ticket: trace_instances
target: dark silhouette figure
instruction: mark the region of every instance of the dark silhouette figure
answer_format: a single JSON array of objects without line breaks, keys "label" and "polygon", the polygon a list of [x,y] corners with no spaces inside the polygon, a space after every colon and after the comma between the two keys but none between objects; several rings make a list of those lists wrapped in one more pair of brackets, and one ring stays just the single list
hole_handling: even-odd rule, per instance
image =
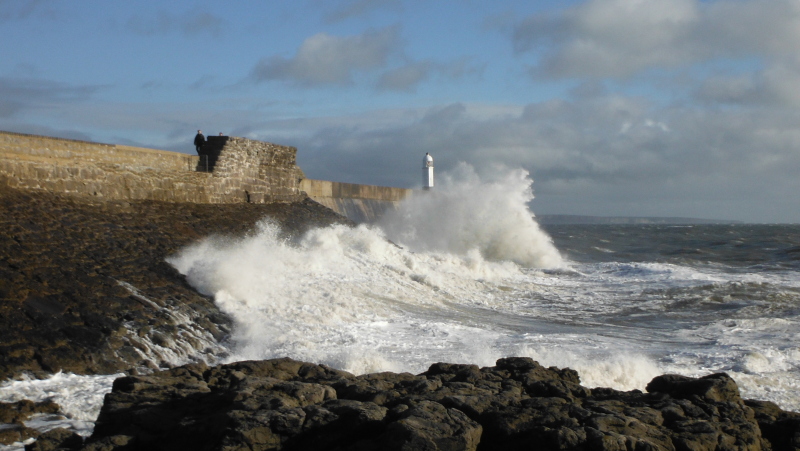
[{"label": "dark silhouette figure", "polygon": [[205,141],[201,141],[201,145],[198,149],[199,158],[198,160],[197,171],[206,172],[213,172],[214,168],[219,157],[229,139],[229,136],[216,136],[212,135],[207,137]]},{"label": "dark silhouette figure", "polygon": [[203,135],[201,130],[198,130],[196,135],[194,139],[194,144],[196,148],[196,150],[198,154],[199,155],[202,148],[205,144],[205,136]]}]

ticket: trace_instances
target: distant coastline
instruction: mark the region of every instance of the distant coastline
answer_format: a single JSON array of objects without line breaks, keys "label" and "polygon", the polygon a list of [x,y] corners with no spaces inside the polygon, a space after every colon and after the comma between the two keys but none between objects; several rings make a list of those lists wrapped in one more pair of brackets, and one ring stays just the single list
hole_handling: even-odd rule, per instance
[{"label": "distant coastline", "polygon": [[536,217],[538,222],[543,225],[578,224],[641,225],[649,224],[660,225],[685,225],[708,224],[743,224],[742,221],[680,217],[639,217],[599,216],[571,215],[537,215]]}]

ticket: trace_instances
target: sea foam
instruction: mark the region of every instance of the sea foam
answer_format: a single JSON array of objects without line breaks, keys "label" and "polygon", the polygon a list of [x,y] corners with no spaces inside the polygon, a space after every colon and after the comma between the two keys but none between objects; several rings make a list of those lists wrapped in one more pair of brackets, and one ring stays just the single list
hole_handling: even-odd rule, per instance
[{"label": "sea foam", "polygon": [[388,214],[378,223],[390,239],[400,242],[416,251],[439,251],[462,255],[475,248],[488,260],[510,260],[523,266],[535,268],[555,268],[564,266],[564,261],[549,236],[542,231],[528,208],[528,203],[533,200],[532,183],[528,172],[522,169],[497,169],[495,175],[487,181],[482,180],[471,166],[461,163],[450,173],[445,174],[439,188],[416,194],[401,204],[398,210]]},{"label": "sea foam", "polygon": [[505,280],[522,277],[520,265],[531,267],[558,267],[564,263],[548,236],[540,230],[526,204],[532,197],[526,171],[510,171],[494,181],[482,182],[468,166],[461,166],[457,176],[445,177],[445,184],[434,193],[415,195],[379,227],[360,226],[353,228],[339,225],[312,230],[300,239],[291,242],[280,239],[277,225],[263,220],[251,236],[235,239],[212,237],[187,248],[168,260],[201,292],[214,296],[218,306],[235,320],[232,359],[249,359],[285,356],[327,364],[358,373],[383,370],[421,371],[436,361],[490,364],[508,352],[494,344],[503,339],[503,333],[484,327],[481,310],[499,308],[503,298],[494,294]]},{"label": "sea foam", "polygon": [[[416,194],[377,226],[348,227],[339,225],[311,230],[302,237],[287,242],[276,225],[265,220],[248,236],[239,238],[209,237],[168,259],[196,289],[214,297],[216,304],[234,320],[229,360],[287,357],[328,365],[358,374],[381,371],[422,373],[434,362],[469,363],[490,367],[500,357],[529,356],[544,365],[576,368],[585,386],[604,386],[619,389],[643,389],[656,374],[671,373],[699,376],[723,370],[734,376],[745,396],[776,401],[781,407],[797,410],[797,354],[796,275],[764,273],[756,277],[712,265],[687,266],[655,261],[626,261],[615,254],[613,262],[566,263],[528,210],[531,182],[524,171],[510,170],[488,180],[481,179],[466,165],[442,181],[434,191]],[[758,301],[771,286],[785,286],[787,292]],[[775,321],[774,309],[780,309],[782,321]]]}]

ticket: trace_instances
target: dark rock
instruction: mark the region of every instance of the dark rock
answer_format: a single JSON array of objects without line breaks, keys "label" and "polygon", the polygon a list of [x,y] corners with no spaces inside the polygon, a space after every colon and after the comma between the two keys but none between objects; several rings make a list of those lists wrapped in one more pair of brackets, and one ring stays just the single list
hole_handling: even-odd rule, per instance
[{"label": "dark rock", "polygon": [[7,424],[11,423],[20,424],[28,420],[33,414],[54,414],[60,412],[60,406],[52,401],[35,402],[28,400],[22,400],[14,403],[0,403],[0,424],[4,423]]},{"label": "dark rock", "polygon": [[79,450],[83,444],[83,438],[72,431],[62,428],[56,428],[40,435],[34,443],[25,446],[25,451],[70,451]]},{"label": "dark rock", "polygon": [[800,413],[782,411],[778,406],[771,402],[751,400],[746,400],[744,404],[753,409],[756,421],[758,422],[763,437],[771,443],[773,451],[795,451],[800,450]]},{"label": "dark rock", "polygon": [[402,412],[397,420],[389,423],[384,433],[377,441],[378,449],[391,450],[466,450],[471,451],[476,450],[479,443],[482,431],[482,426],[457,409],[448,409],[440,404],[429,401],[422,401],[414,407]]},{"label": "dark rock", "polygon": [[128,449],[132,449],[136,442],[133,437],[122,435],[116,435],[114,436],[104,437],[92,443],[86,444],[82,449],[82,451],[123,451]]},{"label": "dark rock", "polygon": [[18,442],[22,442],[30,438],[35,438],[39,436],[39,431],[25,426],[21,424],[15,424],[0,429],[0,444],[5,445],[9,445]]},{"label": "dark rock", "polygon": [[[258,362],[241,362],[213,367],[196,364],[143,376],[130,376],[118,379],[104,404],[94,432],[83,449],[99,450],[192,449],[303,450],[521,450],[718,451],[794,450],[797,415],[784,412],[771,404],[758,404],[756,413],[738,398],[738,390],[730,377],[715,375],[706,378],[658,377],[649,386],[654,393],[605,389],[589,390],[577,384],[577,375],[570,369],[545,368],[530,359],[502,358],[495,367],[479,368],[472,365],[435,364],[421,375],[382,373],[358,376],[319,365],[281,359]],[[773,425],[771,436],[761,435],[757,420]]]},{"label": "dark rock", "polygon": [[726,373],[719,373],[702,377],[698,379],[677,375],[664,375],[656,377],[648,384],[646,388],[648,392],[659,392],[668,394],[676,398],[680,398],[699,397],[709,401],[720,402],[742,402],[737,385]]},{"label": "dark rock", "polygon": [[[97,201],[90,198],[65,196],[44,192],[17,191],[0,182],[0,348],[0,380],[28,372],[40,377],[60,370],[82,374],[111,374],[134,368],[145,369],[167,365],[154,353],[145,359],[136,349],[147,353],[147,342],[170,346],[182,329],[171,320],[177,314],[194,322],[198,329],[208,330],[218,342],[227,338],[231,326],[230,319],[215,306],[211,299],[196,292],[174,268],[165,262],[166,257],[202,237],[213,235],[244,235],[267,216],[283,227],[285,236],[298,235],[311,227],[349,221],[311,200],[284,204],[198,204],[145,201]],[[207,345],[195,341],[195,359],[204,358]]]},{"label": "dark rock", "polygon": [[0,444],[8,445],[17,442],[21,442],[31,438],[35,438],[39,436],[40,432],[34,429],[25,427],[24,422],[29,420],[34,414],[56,414],[60,412],[60,406],[52,401],[35,402],[28,400],[22,400],[14,403],[0,403]]}]

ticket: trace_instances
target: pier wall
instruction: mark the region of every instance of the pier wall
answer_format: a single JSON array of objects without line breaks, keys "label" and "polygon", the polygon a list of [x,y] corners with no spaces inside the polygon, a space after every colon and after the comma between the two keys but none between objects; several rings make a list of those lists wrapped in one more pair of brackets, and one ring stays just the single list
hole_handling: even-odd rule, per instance
[{"label": "pier wall", "polygon": [[406,198],[412,195],[413,190],[409,189],[326,181],[309,179],[303,179],[301,183],[301,190],[305,192],[315,201],[358,223],[369,223],[374,222],[390,210],[396,209],[399,203]]},{"label": "pier wall", "polygon": [[235,137],[215,137],[217,164],[213,171],[204,172],[200,157],[176,152],[12,133],[0,131],[0,181],[13,188],[29,190],[40,190],[110,199],[133,200],[146,199],[173,202],[222,203],[251,202],[255,203],[290,202],[304,198],[298,183],[305,177],[295,161],[296,148]]},{"label": "pier wall", "polygon": [[396,188],[307,179],[296,163],[296,148],[237,137],[211,136],[198,156],[169,151],[5,132],[0,132],[0,183],[21,190],[38,190],[110,200],[153,200],[171,202],[210,203],[257,203],[292,202],[308,197],[358,223],[373,222],[413,193],[410,189]]}]

